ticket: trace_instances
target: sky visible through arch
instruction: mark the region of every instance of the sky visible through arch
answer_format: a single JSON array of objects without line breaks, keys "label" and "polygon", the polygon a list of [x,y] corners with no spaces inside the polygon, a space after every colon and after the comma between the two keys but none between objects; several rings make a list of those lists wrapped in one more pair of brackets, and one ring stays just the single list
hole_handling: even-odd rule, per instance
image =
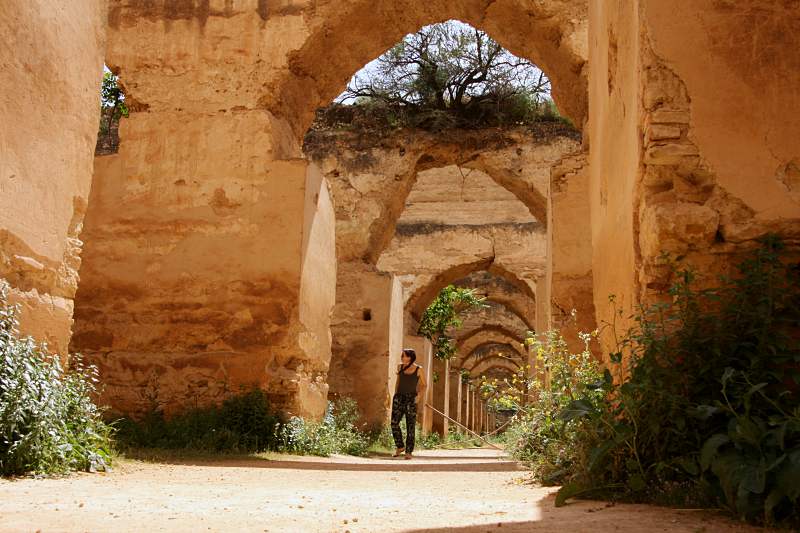
[{"label": "sky visible through arch", "polygon": [[[365,65],[348,80],[348,87],[353,86],[357,78],[367,79],[379,73],[379,65],[380,59],[383,55],[382,53],[381,56],[377,57]],[[474,27],[458,20],[452,19],[439,24],[451,24],[457,29],[463,31],[474,31]],[[348,95],[346,89],[334,99],[335,102],[345,104],[351,104],[355,103],[356,98]],[[533,71],[538,74],[542,72],[539,68],[533,65]],[[550,99],[550,89],[548,88],[545,94],[545,98]],[[435,25],[430,25],[420,28],[420,30],[428,28]],[[486,34],[491,38],[493,38],[492,34]],[[511,54],[515,59],[518,56]],[[407,34],[404,39],[410,35],[414,34]]]}]

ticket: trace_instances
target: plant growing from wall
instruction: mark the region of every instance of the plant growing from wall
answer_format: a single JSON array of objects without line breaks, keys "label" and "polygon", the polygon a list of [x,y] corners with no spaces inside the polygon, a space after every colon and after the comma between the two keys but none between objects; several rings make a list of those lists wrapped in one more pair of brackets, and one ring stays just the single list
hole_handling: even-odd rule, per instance
[{"label": "plant growing from wall", "polygon": [[433,353],[436,358],[443,360],[448,360],[456,354],[456,347],[453,337],[454,332],[462,326],[462,318],[464,313],[471,309],[483,307],[485,298],[477,295],[475,289],[466,288],[449,285],[442,290],[424,312],[417,333],[430,340],[433,346]]}]

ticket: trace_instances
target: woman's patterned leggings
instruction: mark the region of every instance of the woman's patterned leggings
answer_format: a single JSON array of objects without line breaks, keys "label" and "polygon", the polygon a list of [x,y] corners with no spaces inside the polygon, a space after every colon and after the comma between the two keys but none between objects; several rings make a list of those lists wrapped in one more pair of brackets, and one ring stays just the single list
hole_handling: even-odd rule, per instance
[{"label": "woman's patterned leggings", "polygon": [[[415,425],[417,410],[415,394],[395,394],[392,402],[391,423],[392,434],[395,442],[396,448],[400,449],[405,448],[405,453],[412,453],[415,445]],[[405,446],[403,444],[403,436],[400,427],[400,422],[404,415],[406,418],[406,433],[407,431]]]}]

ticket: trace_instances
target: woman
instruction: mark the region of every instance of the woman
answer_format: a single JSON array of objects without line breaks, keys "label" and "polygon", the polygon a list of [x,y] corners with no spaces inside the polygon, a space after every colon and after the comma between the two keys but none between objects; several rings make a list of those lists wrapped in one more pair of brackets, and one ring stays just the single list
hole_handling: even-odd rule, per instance
[{"label": "woman", "polygon": [[[401,358],[402,363],[398,368],[398,373],[396,389],[392,402],[391,423],[392,433],[396,447],[395,458],[405,453],[405,459],[411,459],[415,443],[415,425],[417,409],[417,405],[424,397],[424,393],[427,385],[421,367],[415,364],[416,354],[413,349],[404,349]],[[404,446],[402,433],[400,427],[400,422],[404,415],[406,419],[406,440]]]}]

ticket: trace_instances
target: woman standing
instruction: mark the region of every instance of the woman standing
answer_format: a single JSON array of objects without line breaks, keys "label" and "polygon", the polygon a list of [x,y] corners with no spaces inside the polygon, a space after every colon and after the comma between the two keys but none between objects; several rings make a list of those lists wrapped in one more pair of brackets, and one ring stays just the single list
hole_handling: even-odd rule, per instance
[{"label": "woman standing", "polygon": [[[405,459],[411,459],[415,443],[415,423],[418,403],[423,400],[425,390],[427,386],[422,371],[422,367],[415,364],[416,354],[413,349],[404,349],[401,358],[402,363],[398,368],[398,375],[396,389],[393,399],[391,417],[391,428],[396,447],[395,458],[405,453]],[[406,419],[406,434],[405,446],[400,426],[400,422],[404,415]]]}]

